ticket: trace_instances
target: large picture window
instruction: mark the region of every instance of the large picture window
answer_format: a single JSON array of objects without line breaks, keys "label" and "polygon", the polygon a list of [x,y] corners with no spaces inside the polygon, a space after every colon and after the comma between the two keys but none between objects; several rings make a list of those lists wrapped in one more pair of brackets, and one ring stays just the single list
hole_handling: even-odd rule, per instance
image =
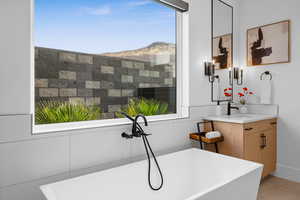
[{"label": "large picture window", "polygon": [[120,1],[102,0],[76,0],[72,1],[66,0],[55,1],[51,0],[35,0],[34,46],[35,54],[35,124],[38,125],[120,118],[119,112],[124,112],[130,115],[143,114],[147,116],[173,114],[177,112],[177,81],[176,77],[177,57],[177,15],[174,9],[150,0],[124,0]]}]

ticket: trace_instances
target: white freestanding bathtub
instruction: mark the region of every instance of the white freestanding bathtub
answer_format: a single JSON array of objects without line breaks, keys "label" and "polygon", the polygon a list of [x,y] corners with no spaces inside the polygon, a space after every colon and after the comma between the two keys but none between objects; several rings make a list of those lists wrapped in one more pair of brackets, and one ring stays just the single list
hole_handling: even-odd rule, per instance
[{"label": "white freestanding bathtub", "polygon": [[[164,187],[159,191],[153,191],[149,188],[147,180],[147,161],[143,161],[99,172],[67,180],[47,185],[41,186],[42,191],[48,200],[147,200],[247,200],[256,200],[259,185],[263,166],[255,163],[229,157],[196,149],[187,150],[158,157],[159,162],[164,176]],[[159,177],[156,168],[153,168],[153,176],[152,181],[154,185],[159,184]]]}]

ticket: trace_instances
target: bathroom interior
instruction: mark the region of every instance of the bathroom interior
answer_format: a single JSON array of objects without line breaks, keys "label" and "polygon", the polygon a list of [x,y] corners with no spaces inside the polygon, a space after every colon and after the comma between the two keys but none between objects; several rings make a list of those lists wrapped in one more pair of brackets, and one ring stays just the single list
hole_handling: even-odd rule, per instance
[{"label": "bathroom interior", "polygon": [[0,0],[0,61],[0,200],[114,200],[118,199],[185,200],[300,200],[300,137],[298,79],[300,59],[296,56],[300,50],[300,38],[296,35],[300,30],[299,0],[64,0],[63,0]]}]

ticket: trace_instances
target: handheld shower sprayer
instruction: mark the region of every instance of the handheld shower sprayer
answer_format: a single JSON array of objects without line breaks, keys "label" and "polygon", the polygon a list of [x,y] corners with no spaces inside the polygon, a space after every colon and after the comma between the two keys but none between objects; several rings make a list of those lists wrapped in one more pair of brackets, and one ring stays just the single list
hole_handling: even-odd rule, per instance
[{"label": "handheld shower sprayer", "polygon": [[[135,137],[140,138],[142,138],[147,156],[148,162],[148,183],[151,189],[155,191],[157,191],[161,189],[163,185],[164,182],[162,172],[159,165],[155,155],[152,149],[148,140],[147,136],[148,136],[152,134],[146,134],[139,123],[138,124],[138,119],[141,118],[142,118],[145,124],[145,126],[148,126],[148,122],[145,116],[140,114],[138,115],[134,118],[123,112],[119,114],[121,114],[133,122],[132,127],[132,134],[128,134],[124,132],[123,132],[121,136],[124,138],[129,139],[131,139]],[[161,180],[159,187],[155,188],[153,186],[151,182],[151,159],[150,152],[152,156],[157,167]]]}]

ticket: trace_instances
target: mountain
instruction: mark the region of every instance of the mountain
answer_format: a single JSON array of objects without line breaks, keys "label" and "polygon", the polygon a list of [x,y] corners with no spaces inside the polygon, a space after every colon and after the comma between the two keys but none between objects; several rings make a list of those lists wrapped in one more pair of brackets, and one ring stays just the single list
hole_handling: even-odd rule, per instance
[{"label": "mountain", "polygon": [[120,51],[122,52],[107,53],[101,54],[101,55],[113,57],[117,57],[131,59],[137,60],[150,62],[154,63],[159,64],[157,60],[162,60],[157,58],[162,57],[169,57],[169,62],[174,62],[175,58],[176,47],[175,44],[162,42],[154,42],[148,46],[134,50]]}]

